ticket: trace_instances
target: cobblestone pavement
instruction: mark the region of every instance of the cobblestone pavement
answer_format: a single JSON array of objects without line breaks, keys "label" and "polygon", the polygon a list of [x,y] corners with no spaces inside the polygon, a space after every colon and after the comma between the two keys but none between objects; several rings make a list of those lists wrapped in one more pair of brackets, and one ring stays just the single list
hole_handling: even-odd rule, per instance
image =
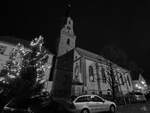
[{"label": "cobblestone pavement", "polygon": [[118,111],[115,113],[150,113],[150,100],[149,102],[143,103],[139,103],[126,105],[122,105],[118,107]]}]

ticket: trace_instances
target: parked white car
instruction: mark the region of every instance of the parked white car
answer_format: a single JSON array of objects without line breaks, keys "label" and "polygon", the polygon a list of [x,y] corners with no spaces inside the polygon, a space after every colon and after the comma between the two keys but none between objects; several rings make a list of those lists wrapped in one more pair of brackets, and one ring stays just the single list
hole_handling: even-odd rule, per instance
[{"label": "parked white car", "polygon": [[137,102],[146,102],[147,100],[144,94],[140,92],[133,92],[135,93],[130,93],[130,94],[132,97],[131,102],[134,102],[132,103]]},{"label": "parked white car", "polygon": [[91,113],[102,112],[107,111],[111,113],[115,113],[117,107],[115,103],[104,99],[101,97],[97,95],[83,95],[78,97],[73,101],[73,102],[78,112],[79,110],[79,113]]}]

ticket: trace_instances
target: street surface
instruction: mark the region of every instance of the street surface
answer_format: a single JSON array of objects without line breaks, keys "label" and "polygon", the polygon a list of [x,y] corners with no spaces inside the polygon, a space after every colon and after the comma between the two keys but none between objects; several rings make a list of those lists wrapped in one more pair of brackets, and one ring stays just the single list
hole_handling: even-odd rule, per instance
[{"label": "street surface", "polygon": [[143,103],[139,103],[127,105],[123,105],[118,107],[118,111],[115,113],[150,113],[150,100],[149,102]]}]

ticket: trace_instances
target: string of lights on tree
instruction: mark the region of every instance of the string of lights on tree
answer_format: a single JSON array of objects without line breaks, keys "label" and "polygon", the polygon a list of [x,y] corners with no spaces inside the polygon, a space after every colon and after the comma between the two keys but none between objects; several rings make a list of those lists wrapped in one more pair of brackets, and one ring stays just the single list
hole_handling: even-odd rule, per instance
[{"label": "string of lights on tree", "polygon": [[21,72],[28,67],[28,68],[32,67],[36,68],[36,76],[35,83],[38,84],[44,84],[45,81],[44,77],[46,70],[50,68],[50,65],[47,64],[48,57],[48,51],[44,48],[43,43],[44,45],[44,38],[41,36],[38,37],[40,38],[36,38],[31,41],[29,45],[29,49],[25,48],[23,44],[18,43],[15,48],[11,51],[9,59],[3,67],[3,68],[0,73],[0,82],[3,84],[9,84],[16,79],[21,77]]}]

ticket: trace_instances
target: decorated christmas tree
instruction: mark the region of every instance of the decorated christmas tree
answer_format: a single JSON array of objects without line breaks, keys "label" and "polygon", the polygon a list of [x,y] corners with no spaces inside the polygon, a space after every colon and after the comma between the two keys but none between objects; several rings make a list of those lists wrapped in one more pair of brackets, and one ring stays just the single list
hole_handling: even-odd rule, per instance
[{"label": "decorated christmas tree", "polygon": [[0,73],[0,84],[4,91],[8,93],[5,95],[11,95],[12,97],[21,98],[22,98],[33,95],[42,91],[44,87],[43,86],[46,81],[44,78],[45,74],[45,71],[51,66],[47,65],[48,56],[49,58],[48,53],[44,46],[43,47],[44,42],[44,38],[41,36],[38,38],[36,38],[31,41],[29,45],[29,48],[25,48],[24,45],[20,44],[20,43],[16,45],[16,46],[12,51],[10,54],[9,60],[6,63]]}]

